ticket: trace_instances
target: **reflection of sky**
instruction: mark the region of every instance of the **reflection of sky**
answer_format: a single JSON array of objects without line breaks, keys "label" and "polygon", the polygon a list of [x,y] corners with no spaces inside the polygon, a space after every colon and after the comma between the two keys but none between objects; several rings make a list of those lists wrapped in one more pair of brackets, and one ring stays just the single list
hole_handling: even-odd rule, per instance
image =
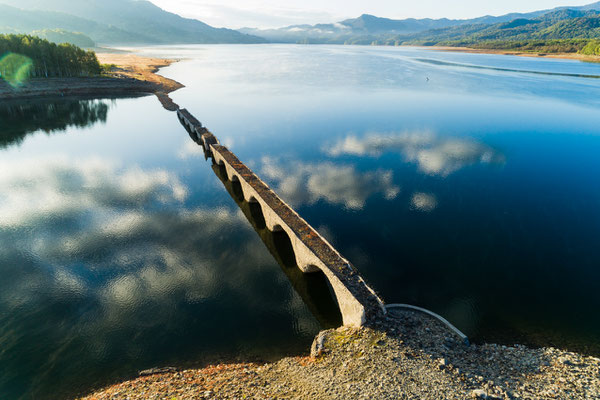
[{"label": "reflection of sky", "polygon": [[433,175],[446,176],[466,166],[479,163],[487,164],[492,163],[501,163],[505,160],[503,155],[489,147],[470,139],[440,138],[431,133],[423,133],[385,134],[371,134],[360,139],[355,136],[348,136],[331,146],[324,149],[331,156],[349,155],[378,157],[387,152],[397,152],[403,154],[408,161],[417,163],[422,172]]},{"label": "reflection of sky", "polygon": [[[302,204],[301,214],[316,225],[326,225],[335,236],[338,249],[359,268],[388,301],[416,303],[437,310],[476,334],[512,342],[517,331],[538,345],[544,335],[531,334],[532,326],[543,327],[554,321],[551,331],[577,342],[568,332],[573,326],[589,340],[600,332],[598,325],[587,318],[569,319],[568,313],[548,316],[540,299],[556,298],[552,293],[571,289],[569,299],[552,305],[564,309],[599,303],[596,296],[572,289],[590,283],[590,265],[599,263],[590,238],[599,237],[598,211],[592,205],[600,199],[597,178],[599,80],[504,71],[419,62],[424,59],[515,70],[599,75],[599,65],[574,61],[438,52],[424,49],[339,46],[268,46],[183,46],[166,51],[170,56],[190,59],[167,68],[163,73],[188,85],[172,95],[222,139],[233,138],[237,155],[244,161],[255,160],[254,168],[283,195]],[[328,180],[327,168],[317,174],[308,165],[350,170],[361,193],[336,188],[334,193],[308,185],[310,176],[322,183]],[[403,189],[392,199],[387,199],[381,180],[371,174],[375,190],[365,190],[360,175],[391,172],[393,186]],[[259,161],[265,157],[286,174],[268,178]],[[528,287],[528,292],[506,296],[507,287]],[[562,287],[552,277],[569,275],[569,288]],[[147,49],[148,54],[165,49]]]},{"label": "reflection of sky", "polygon": [[[265,358],[303,350],[319,326],[204,160],[189,158],[198,153],[172,113],[150,113],[148,120],[135,125],[123,117],[133,108],[161,107],[153,98],[141,98],[137,106],[130,100],[118,100],[105,125],[97,125],[92,129],[68,128],[68,135],[47,136],[33,133],[19,146],[5,150],[0,165],[0,272],[0,342],[4,343],[0,359],[0,398],[16,398],[27,389],[34,398],[43,398],[56,391],[84,390],[111,376],[135,373],[138,369],[195,362],[221,355],[245,354]],[[167,136],[162,124],[173,127]],[[124,149],[129,141],[138,144]]]},{"label": "reflection of sky", "polygon": [[3,172],[0,178],[0,192],[3,196],[0,206],[0,227],[9,228],[24,225],[35,227],[47,219],[60,219],[70,215],[79,215],[94,212],[103,217],[111,214],[111,207],[126,206],[134,207],[146,204],[152,199],[163,203],[184,201],[188,194],[187,188],[173,174],[161,169],[146,171],[134,166],[117,173],[119,169],[115,163],[101,158],[91,158],[79,160],[70,160],[66,155],[54,158],[40,159],[23,159],[16,162],[0,162],[0,168]]},{"label": "reflection of sky", "polygon": [[[66,292],[81,296],[92,290],[110,316],[114,308],[133,313],[148,300],[161,303],[168,301],[174,291],[180,291],[192,302],[207,298],[227,285],[243,291],[245,287],[241,278],[229,280],[215,274],[220,268],[229,269],[240,262],[257,266],[270,261],[268,253],[245,246],[253,234],[240,212],[221,209],[188,208],[182,205],[190,191],[175,174],[161,169],[145,170],[138,167],[123,167],[104,159],[76,160],[65,156],[0,164],[3,172],[0,182],[0,233],[3,237],[2,257],[18,260],[26,254],[28,262],[46,262],[55,283],[34,282],[23,274],[21,283],[13,281],[0,295],[3,306],[10,306],[10,312],[26,306],[28,301],[35,301],[40,286],[54,286],[57,294]],[[238,254],[220,254],[214,239],[224,235],[241,236],[245,238],[225,238],[237,242]],[[86,270],[112,276],[98,287],[91,285],[76,265],[85,259]],[[200,245],[204,251],[193,248]],[[225,259],[230,266],[224,267]],[[36,289],[28,292],[27,287]]]},{"label": "reflection of sky", "polygon": [[[529,71],[557,71],[575,74],[600,75],[599,65],[571,60],[543,59],[479,54],[464,54],[406,47],[322,46],[261,45],[257,46],[195,46],[191,45],[168,48],[141,48],[141,54],[166,56],[191,60],[168,68],[165,72],[167,76],[186,82],[187,88],[174,94],[176,101],[190,105],[201,100],[193,95],[199,91],[211,92],[210,102],[220,103],[223,97],[228,97],[229,104],[241,109],[248,94],[258,95],[268,93],[275,96],[327,92],[360,90],[364,95],[376,91],[393,91],[443,95],[451,94],[510,95],[519,98],[540,95],[560,100],[576,91],[581,93],[573,101],[597,106],[599,100],[592,93],[600,87],[600,79],[589,79],[539,76],[528,74],[423,64],[419,59],[438,60],[455,63]],[[209,109],[196,110],[202,117],[211,115]],[[197,73],[190,77],[187,68],[193,68]],[[252,108],[252,104],[246,104],[245,108]]]},{"label": "reflection of sky", "polygon": [[311,164],[296,161],[286,162],[266,157],[262,160],[260,175],[269,180],[276,183],[274,190],[285,200],[294,206],[315,204],[318,200],[323,200],[331,204],[337,204],[351,210],[358,210],[363,208],[368,198],[376,194],[381,195],[390,201],[398,195],[400,188],[393,183],[393,172],[384,170],[360,172],[352,165],[340,165],[329,162],[324,162]]},{"label": "reflection of sky", "polygon": [[419,211],[425,212],[429,212],[434,210],[437,206],[437,200],[435,196],[431,194],[421,193],[414,193],[411,199],[411,204],[413,208]]}]

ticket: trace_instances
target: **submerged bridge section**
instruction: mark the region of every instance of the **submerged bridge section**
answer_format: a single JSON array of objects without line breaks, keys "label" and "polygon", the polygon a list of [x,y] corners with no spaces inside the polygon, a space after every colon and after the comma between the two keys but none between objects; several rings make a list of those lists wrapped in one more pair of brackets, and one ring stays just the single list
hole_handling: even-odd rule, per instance
[{"label": "submerged bridge section", "polygon": [[345,326],[360,326],[373,322],[386,313],[385,305],[372,289],[367,285],[356,269],[311,226],[303,219],[255,174],[230,151],[219,143],[218,139],[185,109],[180,109],[177,113],[180,121],[195,142],[203,147],[207,156],[212,158],[213,162],[223,168],[229,180],[240,184],[244,200],[250,203],[259,205],[267,228],[273,232],[285,232],[289,238],[294,252],[297,266],[305,273],[322,272],[329,282],[335,294]]}]

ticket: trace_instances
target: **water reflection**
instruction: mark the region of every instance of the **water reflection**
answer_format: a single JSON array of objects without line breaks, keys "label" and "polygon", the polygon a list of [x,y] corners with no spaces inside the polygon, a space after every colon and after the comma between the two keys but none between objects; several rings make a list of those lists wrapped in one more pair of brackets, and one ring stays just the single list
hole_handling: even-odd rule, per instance
[{"label": "water reflection", "polygon": [[436,209],[438,205],[437,199],[434,195],[425,193],[414,193],[411,199],[411,204],[412,208],[418,211],[426,212],[430,212]]},{"label": "water reflection", "polygon": [[368,198],[376,194],[382,194],[388,201],[396,198],[400,191],[400,187],[394,184],[392,171],[382,169],[375,171],[361,172],[351,165],[340,165],[329,162],[323,162],[307,163],[299,161],[286,162],[270,157],[262,158],[261,176],[275,183],[275,191],[285,200],[293,206],[314,204],[321,200],[331,204],[339,204],[350,210],[359,210],[363,208]]},{"label": "water reflection", "polygon": [[470,139],[440,137],[431,132],[413,132],[409,133],[392,133],[388,134],[376,133],[369,134],[361,138],[351,135],[345,137],[330,147],[326,147],[324,151],[331,156],[336,157],[347,155],[378,157],[385,153],[392,152],[397,152],[402,154],[408,162],[413,162],[417,164],[422,172],[430,175],[447,176],[469,165],[478,164],[501,164],[505,162],[505,156],[495,149]]},{"label": "water reflection", "polygon": [[47,133],[65,130],[69,127],[85,127],[98,122],[105,122],[109,108],[109,103],[105,100],[96,100],[70,99],[60,98],[62,99],[50,99],[39,101],[3,101],[0,105],[0,148],[21,143],[28,134],[41,130]]},{"label": "water reflection", "polygon": [[66,156],[25,159],[17,161],[0,161],[0,191],[3,195],[0,204],[0,228],[18,228],[24,226],[35,227],[48,221],[61,221],[95,211],[102,210],[103,221],[114,216],[116,210],[129,208],[131,212],[136,212],[137,208],[154,202],[166,204],[173,201],[182,202],[187,196],[187,188],[171,173],[162,169],[146,171],[134,166],[122,168],[116,162],[102,158],[72,159]]},{"label": "water reflection", "polygon": [[[0,282],[0,363],[4,372],[0,378],[2,398],[49,398],[64,397],[78,390],[89,390],[91,382],[98,384],[123,376],[131,376],[141,369],[161,365],[208,362],[203,356],[208,351],[211,357],[226,357],[232,353],[251,358],[278,355],[273,351],[286,336],[297,335],[291,328],[310,338],[319,327],[290,292],[283,292],[272,281],[281,278],[272,274],[270,256],[254,244],[254,234],[241,213],[230,210],[186,207],[189,190],[176,174],[163,169],[145,169],[134,166],[123,167],[106,159],[79,160],[66,157],[0,163],[0,243],[0,262],[3,278]],[[258,309],[263,322],[243,335],[253,343],[252,350],[232,344],[228,329],[244,329],[256,315]],[[228,251],[230,242],[237,243],[235,251]],[[193,340],[202,331],[203,341]]]}]

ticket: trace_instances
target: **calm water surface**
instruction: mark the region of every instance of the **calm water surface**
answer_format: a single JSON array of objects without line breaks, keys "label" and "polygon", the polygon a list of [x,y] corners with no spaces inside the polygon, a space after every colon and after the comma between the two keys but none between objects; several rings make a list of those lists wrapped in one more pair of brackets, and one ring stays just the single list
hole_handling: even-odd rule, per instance
[{"label": "calm water surface", "polygon": [[[351,260],[388,303],[418,304],[440,313],[476,340],[556,346],[600,355],[600,293],[600,179],[600,79],[581,77],[600,75],[600,65],[568,61],[438,52],[406,48],[270,46],[183,46],[140,49],[143,54],[183,58],[162,73],[188,86],[172,95],[176,102],[187,108]],[[336,316],[309,301],[326,297],[322,282],[296,276],[285,262],[286,257],[265,246],[247,218],[172,113],[163,110],[155,97],[100,100],[68,99],[0,104],[0,371],[0,399],[63,397],[157,366],[203,365],[218,358],[267,360],[305,351],[318,329],[336,324]],[[259,231],[269,244],[280,239]]]}]

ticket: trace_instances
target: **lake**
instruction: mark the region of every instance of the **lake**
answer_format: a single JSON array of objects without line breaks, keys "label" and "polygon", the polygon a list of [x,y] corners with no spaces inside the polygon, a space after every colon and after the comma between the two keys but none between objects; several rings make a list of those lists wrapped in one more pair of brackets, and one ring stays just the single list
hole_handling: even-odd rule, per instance
[{"label": "lake", "polygon": [[[356,266],[387,303],[406,303],[428,308],[447,318],[476,342],[551,346],[600,355],[600,245],[600,65],[576,61],[442,52],[416,48],[268,45],[138,47],[139,54],[183,59],[160,73],[187,85],[170,96],[190,111]],[[160,366],[193,367],[219,361],[274,360],[286,355],[305,353],[318,330],[340,324],[321,280],[296,274],[283,253],[260,240],[277,244],[278,238],[255,229],[244,213],[246,205],[235,200],[173,114],[152,97],[110,99],[54,99],[0,103],[0,365],[0,399],[65,398],[136,374],[141,370]]]}]

